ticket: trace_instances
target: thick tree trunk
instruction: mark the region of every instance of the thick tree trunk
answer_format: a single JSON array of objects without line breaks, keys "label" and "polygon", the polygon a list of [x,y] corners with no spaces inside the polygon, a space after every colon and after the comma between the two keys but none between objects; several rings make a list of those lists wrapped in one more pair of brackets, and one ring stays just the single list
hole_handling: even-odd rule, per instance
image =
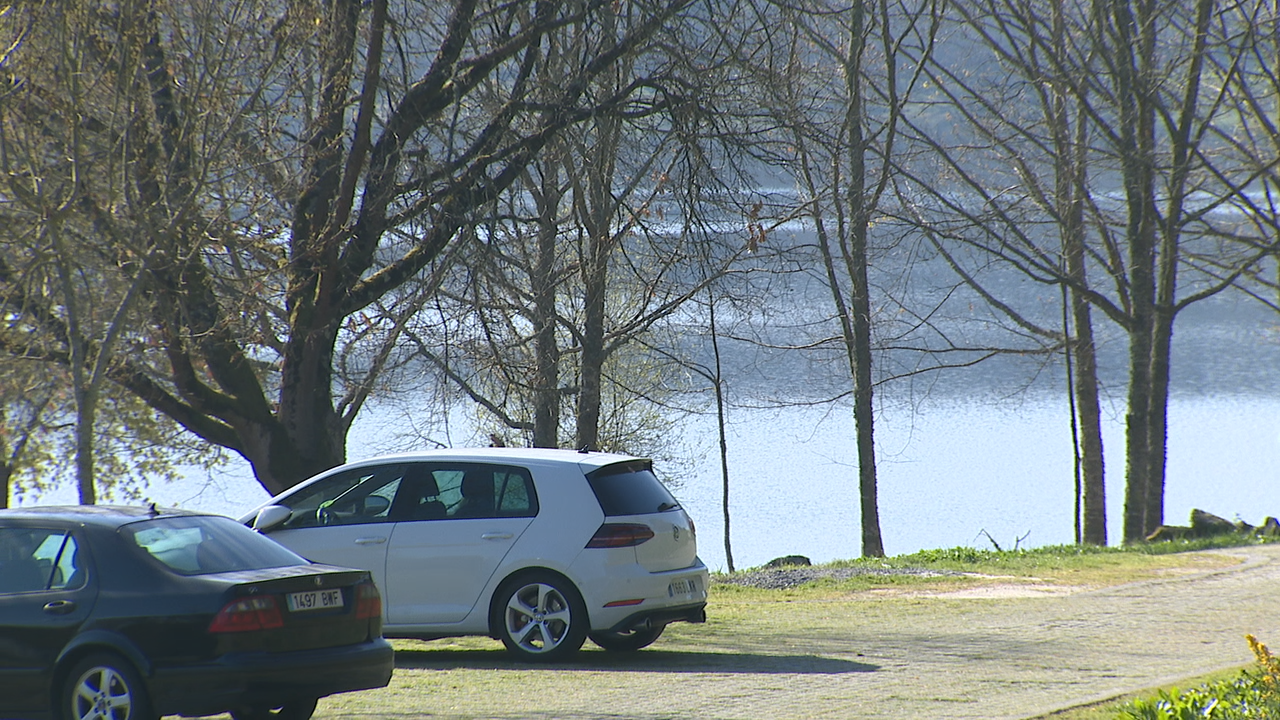
[{"label": "thick tree trunk", "polygon": [[604,359],[605,283],[607,268],[605,253],[596,249],[604,240],[592,238],[593,258],[588,263],[588,275],[585,279],[584,315],[579,394],[577,408],[577,433],[576,448],[584,450],[599,450],[599,426],[602,391],[601,387]]},{"label": "thick tree trunk", "polygon": [[555,276],[559,233],[558,215],[563,193],[560,187],[559,163],[552,160],[544,163],[543,181],[537,199],[539,218],[539,230],[533,282],[534,292],[534,325],[535,385],[533,389],[534,417],[533,447],[555,448],[559,446],[560,400],[560,364],[561,354],[556,335],[558,282]]},{"label": "thick tree trunk", "polygon": [[599,117],[591,125],[595,143],[583,144],[588,149],[581,159],[585,181],[580,186],[578,202],[582,210],[581,220],[586,237],[586,251],[582,261],[584,293],[580,384],[577,409],[577,449],[600,450],[600,431],[603,367],[607,357],[605,344],[607,296],[610,256],[616,242],[612,222],[615,206],[613,187],[616,160],[620,148],[621,124],[617,117]]},{"label": "thick tree trunk", "polygon": [[1154,103],[1151,86],[1155,28],[1149,4],[1127,0],[1108,0],[1116,45],[1116,92],[1120,106],[1120,157],[1128,217],[1126,236],[1129,249],[1130,361],[1127,426],[1127,460],[1124,535],[1126,543],[1144,539],[1149,525],[1146,515],[1152,464],[1153,441],[1151,435],[1154,394],[1152,358],[1156,341],[1156,243]]},{"label": "thick tree trunk", "polygon": [[[346,457],[346,425],[335,410],[332,400],[332,360],[337,330],[309,325],[314,328],[287,346],[282,368],[278,421],[260,429],[259,441],[246,456],[252,461],[258,480],[269,492],[277,493],[289,488],[301,480],[343,463]],[[252,431],[241,430],[242,438]]]},{"label": "thick tree trunk", "polygon": [[[1148,524],[1146,515],[1148,500],[1148,486],[1151,475],[1151,423],[1152,401],[1151,359],[1154,340],[1152,336],[1152,310],[1149,304],[1141,308],[1135,296],[1134,326],[1129,333],[1130,349],[1128,404],[1129,408],[1126,421],[1126,489],[1124,509],[1124,540],[1130,543],[1146,538]],[[1133,285],[1136,296],[1140,286],[1135,268]]]}]

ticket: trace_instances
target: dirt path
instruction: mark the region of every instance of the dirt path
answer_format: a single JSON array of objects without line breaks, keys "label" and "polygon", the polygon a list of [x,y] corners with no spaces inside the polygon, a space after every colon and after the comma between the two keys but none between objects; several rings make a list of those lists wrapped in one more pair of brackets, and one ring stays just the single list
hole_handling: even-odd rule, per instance
[{"label": "dirt path", "polygon": [[1252,661],[1244,635],[1251,632],[1275,648],[1280,644],[1280,545],[1215,552],[1241,557],[1239,566],[1090,591],[983,592],[944,596],[869,597],[835,602],[780,604],[775,612],[717,620],[714,607],[708,625],[675,630],[652,648],[624,658],[593,651],[573,666],[533,669],[509,664],[498,651],[402,651],[396,676],[389,689],[323,700],[316,718],[462,718],[613,719],[700,718],[756,720],[766,718],[1022,719]]}]

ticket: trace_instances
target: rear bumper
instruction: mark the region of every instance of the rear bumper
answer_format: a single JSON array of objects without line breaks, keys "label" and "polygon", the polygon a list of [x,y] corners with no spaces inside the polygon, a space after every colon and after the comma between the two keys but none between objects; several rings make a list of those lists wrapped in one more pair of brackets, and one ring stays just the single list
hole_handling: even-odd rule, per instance
[{"label": "rear bumper", "polygon": [[633,613],[609,629],[613,632],[641,631],[664,626],[673,622],[679,622],[702,623],[706,622],[706,603],[702,602],[690,606],[663,608]]},{"label": "rear bumper", "polygon": [[[667,571],[650,572],[636,563],[618,562],[600,566],[590,566],[584,562],[571,569],[579,573],[574,579],[578,583],[589,610],[592,631],[611,631],[639,629],[646,624],[661,625],[679,621],[699,622],[705,619],[705,608],[708,598],[709,571],[699,559],[691,566]],[[605,553],[584,554],[586,560],[606,558]],[[615,554],[621,559],[625,557],[623,550],[605,552]]]},{"label": "rear bumper", "polygon": [[155,709],[159,715],[179,714],[193,716],[217,714],[239,706],[277,707],[293,700],[317,698],[339,693],[385,687],[389,682],[394,666],[394,650],[384,638],[357,645],[286,653],[242,653],[225,655],[215,663],[158,669],[150,679],[150,688]]}]

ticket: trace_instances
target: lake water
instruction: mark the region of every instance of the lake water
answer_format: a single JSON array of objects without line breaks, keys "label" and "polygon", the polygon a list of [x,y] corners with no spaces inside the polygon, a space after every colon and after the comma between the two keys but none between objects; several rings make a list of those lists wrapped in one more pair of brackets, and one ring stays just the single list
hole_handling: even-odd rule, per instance
[{"label": "lake water", "polygon": [[[922,549],[962,546],[990,548],[992,539],[1006,549],[1073,542],[1074,484],[1068,413],[1065,404],[1044,398],[1025,403],[948,399],[911,410],[900,408],[883,410],[878,426],[880,509],[885,551],[892,556]],[[735,410],[730,416],[731,527],[735,566],[746,569],[785,554],[804,554],[817,563],[860,555],[856,467],[850,413],[809,407],[771,410]],[[1193,507],[1258,525],[1267,514],[1280,516],[1280,399],[1258,397],[1178,395],[1170,408],[1166,522],[1185,525]],[[701,558],[713,569],[725,569],[720,468],[711,417],[689,419],[683,433],[706,453],[689,465],[676,492],[697,522]],[[157,502],[236,515],[267,498],[242,462],[208,476],[192,475],[185,482],[148,489]],[[1106,427],[1109,534],[1113,543],[1121,538],[1124,463],[1122,418],[1111,417]],[[360,459],[390,446],[390,436],[373,419],[353,430],[351,459]],[[75,502],[69,487],[43,497],[40,502]]]},{"label": "lake water", "polygon": [[[890,555],[957,546],[1014,548],[1069,543],[1074,539],[1074,485],[1070,424],[1061,367],[1038,371],[1012,359],[942,376],[923,394],[907,401],[901,388],[879,395],[877,427],[881,526],[885,550]],[[1175,336],[1173,389],[1168,426],[1166,524],[1186,524],[1193,507],[1259,525],[1267,515],[1280,515],[1280,338],[1276,315],[1241,297],[1224,295],[1193,306],[1181,315]],[[852,413],[845,407],[798,407],[729,411],[732,539],[736,567],[755,567],[783,554],[804,554],[816,562],[856,557],[861,553]],[[675,490],[698,524],[700,555],[713,569],[725,569],[719,459],[712,416],[691,416],[672,430],[692,460],[671,468],[679,478]],[[1100,331],[1107,418],[1105,429],[1109,536],[1113,544],[1121,539],[1124,486],[1124,347],[1113,329]],[[184,482],[147,489],[147,496],[160,503],[239,515],[267,498],[242,460],[214,473],[191,474]],[[737,385],[757,400],[769,392],[790,396],[841,383],[839,365],[804,363],[772,366],[756,357],[738,357]],[[405,446],[394,413],[369,408],[352,429],[348,456],[352,461]],[[70,483],[40,498],[20,498],[18,504],[75,502]]]},{"label": "lake water", "polygon": [[[1071,543],[1074,539],[1074,476],[1068,410],[1065,403],[1039,402],[1004,406],[975,402],[942,403],[922,414],[886,413],[877,427],[881,526],[886,554],[895,555],[923,549],[962,546],[992,548],[991,538],[1005,549]],[[852,448],[852,419],[815,410],[792,409],[734,424],[730,441],[731,521],[735,565],[748,568],[784,554],[799,553],[821,562],[860,554],[856,477]],[[1186,524],[1193,507],[1258,525],[1266,514],[1280,514],[1280,401],[1237,398],[1179,397],[1170,407],[1166,523]],[[712,457],[694,480],[680,491],[698,522],[701,555],[712,567],[724,567],[719,477]],[[1122,418],[1111,418],[1103,433],[1107,449],[1108,532],[1112,543],[1121,539],[1124,467]]]}]

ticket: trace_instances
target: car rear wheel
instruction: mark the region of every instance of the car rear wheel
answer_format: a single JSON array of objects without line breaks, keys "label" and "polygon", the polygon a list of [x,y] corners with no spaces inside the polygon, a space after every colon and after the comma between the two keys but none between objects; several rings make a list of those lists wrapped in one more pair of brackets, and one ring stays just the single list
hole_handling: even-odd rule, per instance
[{"label": "car rear wheel", "polygon": [[510,653],[523,660],[547,662],[561,660],[578,651],[586,639],[588,628],[587,610],[576,589],[563,578],[548,572],[533,572],[519,575],[507,581],[498,589],[496,611],[500,614],[496,624],[500,638]]},{"label": "car rear wheel", "polygon": [[661,635],[666,626],[658,626],[645,629],[620,632],[609,631],[589,634],[590,639],[602,648],[608,651],[624,652],[635,651],[648,646],[657,640]]},{"label": "car rear wheel", "polygon": [[231,711],[232,720],[309,720],[314,713],[317,703],[316,698],[291,702],[276,708],[264,708],[260,707],[248,708],[239,708]]},{"label": "car rear wheel", "polygon": [[158,717],[151,710],[146,688],[132,664],[120,656],[112,653],[100,653],[88,656],[76,664],[69,673],[60,693],[60,704],[64,720],[154,720]]}]

